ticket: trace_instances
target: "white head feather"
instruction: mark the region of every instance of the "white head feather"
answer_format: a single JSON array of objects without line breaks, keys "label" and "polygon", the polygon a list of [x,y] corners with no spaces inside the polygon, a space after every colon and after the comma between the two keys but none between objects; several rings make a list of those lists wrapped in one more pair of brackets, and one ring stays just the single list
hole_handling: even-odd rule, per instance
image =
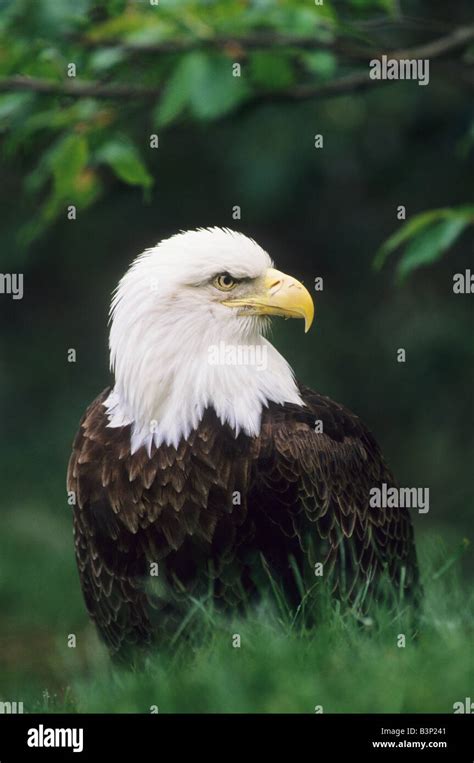
[{"label": "white head feather", "polygon": [[[158,446],[165,443],[177,446],[199,423],[206,409],[212,407],[222,423],[227,422],[237,435],[241,430],[251,437],[259,434],[262,410],[269,402],[302,404],[292,371],[288,363],[263,336],[268,319],[257,316],[243,316],[221,304],[222,296],[211,284],[212,278],[225,271],[237,278],[259,278],[272,264],[269,255],[250,238],[227,229],[213,228],[180,233],[143,252],[133,263],[117,287],[111,304],[110,360],[116,385],[105,403],[109,417],[109,427],[118,427],[131,424],[131,452],[145,444],[149,451],[153,442]],[[265,364],[211,364],[210,347],[229,346],[254,348],[257,357],[265,357]]]}]

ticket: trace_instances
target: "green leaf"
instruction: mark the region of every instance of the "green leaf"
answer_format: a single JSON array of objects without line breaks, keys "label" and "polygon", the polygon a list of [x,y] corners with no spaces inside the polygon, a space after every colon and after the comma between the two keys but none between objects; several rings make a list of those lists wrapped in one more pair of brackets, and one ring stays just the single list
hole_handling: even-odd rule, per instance
[{"label": "green leaf", "polygon": [[0,123],[5,122],[7,127],[9,120],[23,113],[28,106],[33,102],[33,96],[29,93],[11,93],[13,94],[2,95],[0,98]]},{"label": "green leaf", "polygon": [[469,220],[460,216],[456,218],[443,220],[424,230],[415,237],[407,248],[397,268],[398,281],[404,280],[409,273],[423,265],[427,265],[439,259],[446,250],[453,245],[468,224]]},{"label": "green leaf", "polygon": [[77,134],[72,134],[65,137],[57,146],[50,156],[50,166],[52,171],[54,182],[54,195],[55,199],[67,199],[71,192],[77,178],[85,166],[88,160],[88,146],[84,136]]},{"label": "green leaf", "polygon": [[278,53],[265,51],[258,51],[251,56],[250,65],[250,71],[253,82],[266,89],[276,90],[290,86],[294,80],[294,75],[293,68],[289,59]]},{"label": "green leaf", "polygon": [[27,182],[30,190],[38,191],[51,176],[52,184],[51,192],[37,214],[24,227],[20,234],[22,243],[26,245],[40,236],[65,209],[67,204],[73,204],[80,209],[84,209],[95,201],[101,193],[101,184],[96,174],[92,168],[88,167],[89,149],[85,136],[78,133],[72,133],[63,137],[52,146],[42,157],[36,169],[29,175]]},{"label": "green leaf", "polygon": [[233,64],[227,57],[196,51],[183,56],[169,79],[160,102],[155,111],[155,122],[158,126],[168,124],[173,121],[188,107],[193,115],[199,119],[206,120],[215,119],[228,112],[249,95],[249,89],[244,79],[246,73],[242,72],[242,77],[234,77],[232,69]]},{"label": "green leaf", "polygon": [[316,74],[323,79],[328,79],[335,75],[337,67],[337,60],[333,53],[329,51],[320,50],[322,51],[308,52],[301,54],[300,58],[307,70]]},{"label": "green leaf", "polygon": [[125,52],[119,48],[103,48],[93,52],[89,59],[89,64],[92,70],[99,72],[107,71],[123,61],[125,57]]},{"label": "green leaf", "polygon": [[189,79],[192,73],[192,56],[183,56],[179,62],[167,83],[160,101],[154,112],[154,123],[158,126],[164,126],[175,120],[182,112],[185,109],[189,99]]},{"label": "green leaf", "polygon": [[149,173],[135,146],[126,139],[115,139],[103,144],[96,154],[96,159],[100,162],[108,164],[119,179],[123,180],[127,184],[140,186],[148,190],[153,184],[153,178]]},{"label": "green leaf", "polygon": [[206,54],[199,52],[193,54],[193,72],[190,81],[190,100],[191,110],[198,119],[214,119],[222,116],[230,111],[249,95],[249,90],[244,79],[246,72],[242,71],[242,77],[234,77],[232,70],[233,63],[226,57]]},{"label": "green leaf", "polygon": [[467,223],[474,222],[474,206],[468,205],[457,208],[443,208],[427,211],[419,214],[410,219],[406,222],[393,234],[387,240],[379,249],[376,254],[373,265],[376,270],[380,270],[385,263],[389,255],[402,245],[420,233],[429,226],[441,220],[458,219],[465,220]]},{"label": "green leaf", "polygon": [[436,220],[440,219],[441,214],[447,210],[433,210],[416,215],[405,223],[393,234],[387,240],[378,250],[374,262],[374,267],[379,270],[384,264],[388,256],[396,250],[400,246],[414,236],[424,228]]}]

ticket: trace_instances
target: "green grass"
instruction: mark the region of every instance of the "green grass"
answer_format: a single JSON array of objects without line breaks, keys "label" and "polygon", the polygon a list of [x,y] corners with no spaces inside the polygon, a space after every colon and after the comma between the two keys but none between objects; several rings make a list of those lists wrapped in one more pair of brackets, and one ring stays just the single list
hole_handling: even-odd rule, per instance
[{"label": "green grass", "polygon": [[[5,528],[11,535],[10,554],[2,559],[0,597],[4,618],[0,664],[0,700],[23,701],[25,712],[151,712],[156,706],[160,712],[284,712],[313,713],[318,705],[326,712],[452,712],[454,703],[472,695],[474,684],[472,641],[474,626],[474,598],[471,589],[460,578],[460,556],[466,545],[459,543],[448,550],[440,540],[425,538],[421,546],[421,564],[425,593],[423,611],[415,637],[404,615],[396,616],[380,608],[371,619],[363,620],[321,595],[317,601],[317,626],[307,627],[304,610],[289,613],[279,597],[264,601],[244,618],[230,620],[215,612],[210,602],[191,601],[180,635],[165,650],[151,656],[144,670],[115,669],[86,619],[71,558],[70,535],[50,534],[44,521],[26,532],[18,516]],[[67,635],[76,634],[77,648],[67,648]],[[397,646],[399,634],[406,635],[406,647]],[[18,575],[19,551],[23,560],[23,575]],[[233,646],[233,635],[240,635],[240,649]]]}]

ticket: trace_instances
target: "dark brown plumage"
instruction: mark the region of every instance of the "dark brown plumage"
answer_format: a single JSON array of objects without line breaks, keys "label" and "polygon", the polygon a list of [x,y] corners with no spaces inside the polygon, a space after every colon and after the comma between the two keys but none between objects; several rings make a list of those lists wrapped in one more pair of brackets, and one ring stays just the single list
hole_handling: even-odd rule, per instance
[{"label": "dark brown plumage", "polygon": [[[260,436],[255,438],[235,434],[208,409],[197,429],[175,449],[171,446],[152,447],[150,458],[144,447],[130,455],[130,427],[110,428],[103,403],[109,391],[105,391],[87,408],[74,443],[68,471],[68,489],[76,494],[74,525],[77,562],[88,612],[113,653],[121,654],[134,644],[148,645],[172,632],[181,619],[189,594],[200,596],[212,590],[217,602],[232,608],[256,591],[263,561],[296,607],[299,597],[291,558],[304,580],[314,581],[314,563],[324,561],[324,578],[329,579],[335,595],[352,602],[362,590],[370,600],[385,569],[395,589],[402,585],[406,594],[413,595],[419,584],[411,520],[407,509],[370,509],[369,490],[384,483],[395,484],[372,435],[356,415],[329,399],[300,386],[306,406],[270,404],[264,411]],[[159,577],[150,579],[150,564],[158,562]],[[322,420],[324,433],[315,432],[315,420]]]}]

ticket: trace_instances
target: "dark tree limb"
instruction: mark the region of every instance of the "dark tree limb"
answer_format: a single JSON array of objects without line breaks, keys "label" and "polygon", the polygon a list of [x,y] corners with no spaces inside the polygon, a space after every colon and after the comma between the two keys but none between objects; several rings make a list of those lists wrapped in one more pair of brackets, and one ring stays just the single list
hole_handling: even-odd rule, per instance
[{"label": "dark tree limb", "polygon": [[474,26],[469,26],[456,29],[447,35],[411,49],[394,51],[387,53],[391,58],[402,59],[410,58],[413,59],[426,59],[439,58],[456,51],[462,50],[470,44],[474,39]]},{"label": "dark tree limb", "polygon": [[81,40],[86,47],[109,47],[129,53],[155,53],[159,54],[187,52],[203,48],[210,48],[245,54],[248,51],[293,48],[304,50],[332,50],[346,57],[365,61],[370,58],[386,54],[393,58],[424,58],[437,57],[463,48],[474,39],[474,25],[455,29],[440,38],[407,50],[382,50],[375,48],[369,48],[347,43],[344,39],[338,38],[324,40],[317,37],[290,35],[278,33],[256,33],[243,36],[220,36],[197,39],[182,39],[166,40],[154,43],[128,43],[115,40],[99,41]]},{"label": "dark tree limb", "polygon": [[70,96],[77,98],[88,97],[108,99],[123,98],[155,98],[161,93],[161,88],[146,87],[132,84],[103,83],[95,81],[78,81],[73,78],[63,81],[55,81],[21,75],[18,75],[6,78],[0,78],[0,92],[26,91],[40,94]]},{"label": "dark tree limb", "polygon": [[[161,93],[162,88],[123,83],[67,80],[59,82],[20,75],[0,79],[0,92],[26,91],[46,95],[70,96],[75,98],[88,97],[103,99],[156,99]],[[310,84],[297,86],[278,92],[258,95],[256,100],[277,99],[298,100],[344,94],[385,84],[390,80],[371,80],[367,69],[317,85]],[[442,38],[405,50],[378,51],[370,50],[365,52],[364,59],[367,63],[370,59],[378,58],[383,54],[395,59],[434,59],[443,58],[454,52],[462,52],[474,39],[474,26],[458,28]],[[291,47],[304,47],[307,39],[284,37],[286,46],[291,38]],[[227,44],[242,45],[245,38],[232,40],[227,38]]]},{"label": "dark tree limb", "polygon": [[283,34],[276,33],[256,33],[243,36],[217,36],[206,38],[200,38],[186,39],[178,38],[149,43],[134,43],[117,40],[98,41],[85,38],[79,40],[80,44],[90,48],[101,48],[105,47],[131,54],[164,54],[190,52],[195,50],[206,49],[219,50],[237,57],[244,57],[247,53],[259,50],[288,49],[311,50],[329,50],[351,59],[360,60],[365,60],[367,56],[364,48],[345,42],[342,38],[322,39],[317,36],[303,36]]}]

